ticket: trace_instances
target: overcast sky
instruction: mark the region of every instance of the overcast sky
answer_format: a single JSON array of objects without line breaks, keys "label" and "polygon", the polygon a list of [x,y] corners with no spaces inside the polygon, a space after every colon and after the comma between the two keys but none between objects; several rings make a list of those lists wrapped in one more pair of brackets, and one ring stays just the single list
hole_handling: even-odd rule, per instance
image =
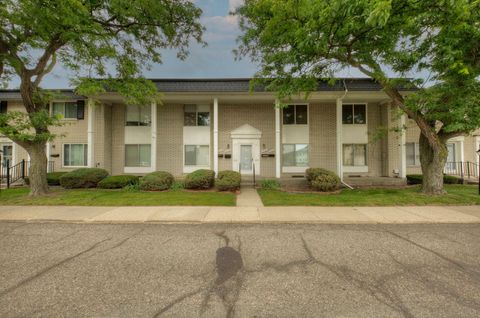
[{"label": "overcast sky", "polygon": [[[247,59],[235,62],[233,51],[237,46],[236,39],[240,33],[236,17],[228,14],[233,10],[244,0],[192,0],[204,11],[200,22],[207,28],[203,38],[208,44],[207,48],[194,44],[190,48],[190,56],[184,61],[177,59],[175,51],[163,51],[163,64],[154,64],[151,70],[144,73],[147,78],[229,78],[252,77],[258,68]],[[57,65],[51,74],[45,77],[42,83],[43,88],[68,88],[70,75],[61,65]],[[358,71],[346,71],[336,75],[345,77],[362,76]],[[18,88],[19,80],[14,80],[10,83],[9,88]]]}]

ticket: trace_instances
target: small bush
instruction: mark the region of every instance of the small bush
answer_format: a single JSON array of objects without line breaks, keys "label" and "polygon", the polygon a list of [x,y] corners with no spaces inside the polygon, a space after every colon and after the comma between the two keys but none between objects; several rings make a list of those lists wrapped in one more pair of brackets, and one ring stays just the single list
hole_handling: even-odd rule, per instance
[{"label": "small bush", "polygon": [[133,184],[130,184],[125,186],[122,190],[126,192],[138,192],[140,189],[139,184],[137,183]]},{"label": "small bush", "polygon": [[184,181],[184,185],[186,189],[209,189],[214,186],[215,178],[215,173],[213,170],[201,169],[193,172],[187,175]]},{"label": "small bush", "polygon": [[270,179],[266,179],[261,181],[261,188],[265,190],[277,190],[281,188],[281,185],[279,181],[278,180]]},{"label": "small bush", "polygon": [[241,174],[235,171],[227,170],[225,171],[220,171],[217,178],[216,182],[216,186],[219,191],[234,191],[239,189],[240,188],[241,180]]},{"label": "small bush", "polygon": [[141,177],[139,185],[140,190],[149,191],[159,191],[166,190],[170,188],[174,181],[174,177],[170,173],[163,171],[158,171],[147,174],[142,179]]},{"label": "small bush", "polygon": [[307,180],[310,184],[318,175],[333,173],[331,171],[321,168],[308,168],[307,170],[306,168],[305,175]]},{"label": "small bush", "polygon": [[61,186],[68,189],[77,188],[91,188],[96,187],[99,182],[108,176],[108,172],[104,169],[96,168],[80,168],[67,173],[63,175],[59,178]]},{"label": "small bush", "polygon": [[[53,186],[59,186],[60,184],[60,177],[68,172],[49,172],[51,173],[47,173],[47,181],[48,185]],[[26,185],[28,185],[30,184],[29,177],[25,177],[24,180]]]},{"label": "small bush", "polygon": [[98,188],[107,189],[118,189],[123,188],[128,185],[135,184],[139,182],[139,178],[138,176],[128,175],[118,175],[114,176],[109,176],[104,179],[98,183]]},{"label": "small bush", "polygon": [[[419,174],[412,174],[406,176],[407,180],[407,183],[410,185],[422,184],[423,182],[423,175]],[[461,179],[457,177],[448,175],[443,175],[443,180],[444,184],[461,184]]]},{"label": "small bush", "polygon": [[323,169],[319,169],[312,173],[311,178],[314,174],[316,176],[311,179],[310,183],[312,188],[317,191],[327,192],[336,190],[340,187],[341,181],[340,179],[334,172]]},{"label": "small bush", "polygon": [[175,183],[174,181],[170,188],[172,190],[180,190],[184,189],[184,185],[183,182],[179,181],[175,181]]}]

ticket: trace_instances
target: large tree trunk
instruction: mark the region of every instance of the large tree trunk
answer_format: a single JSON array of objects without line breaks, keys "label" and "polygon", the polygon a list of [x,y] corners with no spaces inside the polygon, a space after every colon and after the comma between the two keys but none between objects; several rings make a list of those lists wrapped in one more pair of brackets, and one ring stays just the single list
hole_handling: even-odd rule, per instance
[{"label": "large tree trunk", "polygon": [[440,138],[438,138],[436,143],[432,148],[432,146],[424,135],[420,134],[419,142],[421,166],[423,175],[422,192],[431,195],[441,195],[446,193],[443,186],[443,172],[447,160],[448,152],[446,142]]},{"label": "large tree trunk", "polygon": [[48,192],[47,173],[46,142],[34,143],[36,144],[31,145],[26,149],[30,156],[29,181],[30,179],[30,196],[38,196],[46,194]]}]

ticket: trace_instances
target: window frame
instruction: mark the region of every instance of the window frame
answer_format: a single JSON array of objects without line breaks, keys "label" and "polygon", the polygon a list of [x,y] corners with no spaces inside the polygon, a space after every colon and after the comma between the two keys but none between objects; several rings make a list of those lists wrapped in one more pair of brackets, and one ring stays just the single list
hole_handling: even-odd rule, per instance
[{"label": "window frame", "polygon": [[[88,167],[88,143],[63,143],[62,146],[62,167],[69,168],[77,168]],[[71,145],[83,145],[84,151],[84,156],[85,164],[83,165],[65,165],[65,146],[67,146],[68,144],[71,148]]]},{"label": "window frame", "polygon": [[[183,126],[186,127],[210,127],[211,125],[211,115],[212,111],[211,109],[211,105],[208,104],[208,108],[209,108],[208,112],[203,111],[199,111],[199,106],[207,106],[207,104],[184,104],[183,107]],[[185,125],[185,114],[187,113],[185,110],[186,106],[195,106],[195,125]],[[199,113],[208,113],[208,125],[199,125]],[[188,113],[192,113],[194,112],[190,112]]]},{"label": "window frame", "polygon": [[[346,125],[355,126],[353,125],[360,126],[367,125],[368,123],[368,103],[366,102],[349,102],[347,103],[342,103],[342,125]],[[360,105],[365,106],[365,123],[361,124],[357,123],[355,123],[355,105]],[[351,105],[352,107],[352,123],[344,123],[343,120],[343,109],[344,105]]]},{"label": "window frame", "polygon": [[[413,167],[417,167],[421,165],[420,160],[420,154],[419,147],[419,143],[413,142],[407,142],[405,145],[406,148],[405,149],[406,162],[407,166]],[[413,154],[414,162],[413,164],[409,164],[408,161],[407,151],[407,147],[409,144],[413,144],[413,148],[414,152]],[[417,159],[417,150],[418,152],[418,162]]]},{"label": "window frame", "polygon": [[[150,105],[145,105],[141,106],[137,105],[133,105],[129,106],[125,107],[124,123],[125,127],[151,127],[152,125],[152,106]],[[133,107],[137,107],[138,113],[138,121],[136,121],[137,125],[127,125],[127,118],[128,108],[132,108]],[[148,108],[146,107],[149,107],[149,119],[147,124],[146,125],[142,125],[139,123],[144,123],[144,121],[141,121],[142,109]],[[131,123],[135,123],[132,120]]]},{"label": "window frame", "polygon": [[[71,121],[75,121],[79,120],[78,117],[78,101],[64,100],[60,100],[56,101],[52,101],[50,104],[50,115],[52,116],[56,115],[54,113],[54,104],[63,104],[63,108],[62,113],[61,113],[63,117],[61,120]],[[75,106],[76,111],[75,112],[75,117],[66,117],[66,104],[74,104]]]},{"label": "window frame", "polygon": [[[281,111],[282,117],[282,125],[291,126],[308,126],[309,124],[310,119],[309,108],[309,103],[289,103],[286,107],[282,108],[282,113]],[[297,106],[305,106],[307,110],[307,120],[306,124],[297,124]],[[288,106],[293,106],[294,108],[294,115],[293,113],[294,122],[293,124],[285,123],[285,119],[284,112]]]},{"label": "window frame", "polygon": [[[282,158],[281,156],[282,163],[282,167],[289,168],[308,168],[310,164],[310,147],[309,143],[283,143],[282,146],[281,152]],[[297,145],[306,145],[307,149],[307,161],[306,165],[297,165],[296,157],[297,149]],[[285,164],[284,155],[285,157],[284,148],[286,146],[291,146],[293,145],[294,147],[294,153],[295,165],[285,165]]]},{"label": "window frame", "polygon": [[[151,168],[152,166],[152,148],[150,143],[146,143],[144,144],[124,144],[124,168]],[[139,162],[140,164],[140,147],[141,145],[150,147],[150,157],[149,155],[150,161],[150,165],[146,166],[141,165],[137,165],[131,166],[133,165],[127,165],[127,161],[126,159],[127,155],[127,151],[126,150],[127,146],[137,146],[137,151]]]},{"label": "window frame", "polygon": [[[351,168],[352,167],[368,167],[368,144],[364,143],[343,143],[342,146],[342,166]],[[355,146],[357,146],[358,145],[363,145],[365,148],[365,164],[363,165],[356,165],[355,162]],[[352,146],[352,163],[354,164],[350,165],[346,165],[345,162],[345,154],[344,147],[349,145]]]},{"label": "window frame", "polygon": [[[210,145],[208,144],[184,144],[183,147],[183,166],[186,167],[210,167],[211,165],[211,152]],[[197,165],[199,164],[191,165],[187,165],[186,162],[186,148],[187,146],[202,147],[207,147],[208,149],[208,164],[206,165]]]}]

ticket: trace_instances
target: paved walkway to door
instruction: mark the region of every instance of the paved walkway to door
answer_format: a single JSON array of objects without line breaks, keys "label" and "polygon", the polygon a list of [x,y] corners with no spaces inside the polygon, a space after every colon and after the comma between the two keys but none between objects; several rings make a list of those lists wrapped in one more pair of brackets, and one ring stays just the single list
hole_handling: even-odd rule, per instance
[{"label": "paved walkway to door", "polygon": [[240,193],[237,197],[237,206],[240,207],[262,207],[264,206],[256,190],[251,186],[246,186],[248,187],[242,187]]}]

